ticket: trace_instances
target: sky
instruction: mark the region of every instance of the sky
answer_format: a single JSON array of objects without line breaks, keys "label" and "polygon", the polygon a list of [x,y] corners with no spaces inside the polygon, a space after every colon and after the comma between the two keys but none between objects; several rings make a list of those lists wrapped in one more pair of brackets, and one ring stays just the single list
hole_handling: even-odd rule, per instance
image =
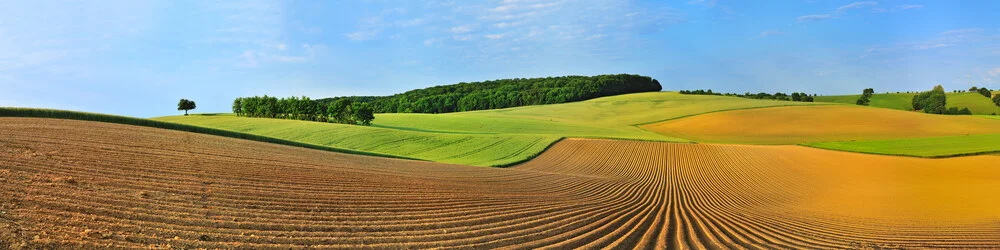
[{"label": "sky", "polygon": [[805,92],[826,95],[859,93],[870,86],[879,92],[927,90],[939,83],[949,90],[981,86],[1000,89],[1000,16],[1000,1],[844,1],[822,0],[757,1],[698,0],[664,1],[630,0],[344,1],[41,1],[0,1],[0,106],[65,109],[142,117],[182,114],[176,110],[177,99],[186,98],[198,102],[197,112],[228,112],[234,97],[259,95],[327,97],[353,95],[389,95],[428,86],[508,78],[629,73],[657,78],[665,90],[712,89],[717,92]]}]

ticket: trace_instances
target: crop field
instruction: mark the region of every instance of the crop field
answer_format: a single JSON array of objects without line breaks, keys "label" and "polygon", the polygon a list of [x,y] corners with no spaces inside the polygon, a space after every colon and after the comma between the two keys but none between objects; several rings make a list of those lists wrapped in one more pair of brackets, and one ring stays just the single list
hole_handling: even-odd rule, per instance
[{"label": "crop field", "polygon": [[[977,93],[946,93],[947,99],[947,107],[968,108],[976,115],[989,115],[995,113],[1000,114],[1000,108],[993,104],[990,98],[987,98]],[[912,99],[915,93],[891,93],[889,94],[876,94],[872,96],[870,106],[875,107],[885,108],[909,111],[913,110],[912,105]],[[853,105],[861,95],[842,95],[840,96],[819,96],[815,97],[815,102],[828,102],[849,104]]]},{"label": "crop field", "polygon": [[643,128],[669,136],[704,142],[764,144],[794,144],[818,142],[860,140],[884,140],[909,138],[988,134],[1000,134],[1000,121],[971,116],[944,116],[877,108],[842,105],[827,105],[829,106],[780,107],[722,112],[701,115],[641,126]]},{"label": "crop field", "polygon": [[841,141],[810,143],[804,145],[820,148],[844,151],[876,154],[923,157],[945,157],[1000,152],[1000,134],[988,134],[984,135],[971,135],[936,137],[883,140]]},{"label": "crop field", "polygon": [[457,133],[439,133],[326,123],[292,120],[236,117],[231,115],[205,115],[207,116],[168,117],[158,118],[159,121],[178,123],[258,135],[299,142],[343,149],[392,155],[439,162],[483,166],[501,166],[526,160],[536,155],[560,138],[555,136],[541,135],[508,135]]},{"label": "crop field", "polygon": [[267,249],[341,248],[729,248],[1000,248],[1000,202],[994,195],[1000,192],[1000,170],[994,166],[999,157],[990,155],[942,159],[926,159],[859,154],[793,146],[720,145],[580,139],[561,140],[532,161],[510,168],[480,168],[419,161],[360,156],[155,128],[81,121],[31,118],[0,118],[0,244],[28,248],[244,248]]},{"label": "crop field", "polygon": [[688,142],[684,139],[666,136],[645,130],[633,125],[720,111],[779,106],[815,104],[757,100],[729,97],[682,95],[671,92],[660,92],[623,95],[563,104],[532,106],[495,110],[441,114],[377,114],[372,127],[364,127],[292,120],[249,118],[223,114],[159,117],[154,120],[251,134],[292,141],[349,150],[382,154],[440,162],[481,166],[505,166],[527,160],[561,138],[606,138],[659,141]]}]

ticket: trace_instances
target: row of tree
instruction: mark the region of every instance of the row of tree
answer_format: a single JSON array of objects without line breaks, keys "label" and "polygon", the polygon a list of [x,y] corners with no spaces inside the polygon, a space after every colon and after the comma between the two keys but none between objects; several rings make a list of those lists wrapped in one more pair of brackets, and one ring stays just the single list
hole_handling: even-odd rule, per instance
[{"label": "row of tree", "polygon": [[355,102],[349,99],[341,100],[325,103],[313,100],[306,96],[282,98],[272,97],[266,95],[262,97],[258,96],[236,98],[233,102],[232,109],[233,113],[239,116],[263,118],[289,119],[363,125],[370,125],[375,117],[371,105],[361,102]]},{"label": "row of tree", "polygon": [[365,103],[370,105],[375,113],[444,113],[465,111],[497,109],[533,105],[562,103],[586,100],[600,97],[631,93],[661,91],[662,87],[658,81],[646,76],[623,74],[616,75],[580,76],[571,76],[536,78],[520,78],[446,85],[414,90],[390,96],[355,96],[320,99],[320,103],[331,103],[345,99],[355,103]]},{"label": "row of tree", "polygon": [[706,95],[729,96],[754,99],[771,100],[790,101],[809,102],[814,102],[814,98],[816,94],[811,95],[804,93],[793,92],[791,95],[780,92],[772,94],[762,92],[755,94],[748,92],[744,94],[728,93],[721,93],[713,92],[711,89],[707,90],[702,90],[683,90],[679,91],[680,94],[697,95]]}]

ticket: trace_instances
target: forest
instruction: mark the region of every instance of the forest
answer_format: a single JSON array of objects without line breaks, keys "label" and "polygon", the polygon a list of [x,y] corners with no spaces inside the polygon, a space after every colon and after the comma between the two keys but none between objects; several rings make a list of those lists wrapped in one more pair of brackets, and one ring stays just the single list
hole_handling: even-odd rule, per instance
[{"label": "forest", "polygon": [[455,84],[438,86],[408,91],[404,93],[387,96],[355,96],[328,98],[317,100],[322,104],[332,103],[338,101],[369,104],[375,113],[444,113],[507,108],[532,105],[553,104],[580,101],[601,97],[632,93],[660,91],[662,87],[658,81],[647,76],[627,74],[579,76],[570,76],[535,78],[519,78]]}]

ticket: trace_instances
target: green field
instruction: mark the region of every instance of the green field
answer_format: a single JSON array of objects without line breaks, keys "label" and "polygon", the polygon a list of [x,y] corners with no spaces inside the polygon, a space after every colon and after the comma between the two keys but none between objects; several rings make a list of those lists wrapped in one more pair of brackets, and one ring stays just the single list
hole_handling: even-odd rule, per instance
[{"label": "green field", "polygon": [[991,134],[989,135],[975,135],[940,137],[887,140],[833,142],[810,143],[804,145],[813,147],[844,151],[876,154],[923,157],[943,157],[969,155],[1000,152],[1000,134]]},{"label": "green field", "polygon": [[[989,115],[995,113],[1000,114],[1000,108],[993,104],[990,98],[987,98],[977,93],[947,93],[947,107],[968,108],[976,115]],[[909,93],[891,93],[889,94],[876,94],[871,97],[870,106],[875,107],[912,111],[912,97],[917,94]],[[855,104],[860,95],[843,95],[839,96],[819,96],[815,97],[815,102],[827,102],[851,104]]]},{"label": "green field", "polygon": [[484,166],[501,166],[526,160],[535,156],[561,137],[553,136],[439,133],[389,129],[373,127],[292,120],[238,117],[227,115],[202,115],[162,117],[155,120],[241,132],[329,147],[399,156],[448,163]]},{"label": "green field", "polygon": [[683,95],[671,92],[657,92],[614,96],[573,103],[533,106],[494,110],[441,114],[377,114],[372,127],[291,120],[238,117],[230,115],[201,115],[160,117],[155,120],[228,130],[330,147],[392,155],[440,162],[484,166],[506,166],[532,158],[558,139],[567,137],[588,138],[611,138],[641,140],[686,142],[688,140],[668,137],[641,129],[634,125],[726,110],[795,105],[817,105],[812,103],[804,103],[758,100],[730,97]]}]

